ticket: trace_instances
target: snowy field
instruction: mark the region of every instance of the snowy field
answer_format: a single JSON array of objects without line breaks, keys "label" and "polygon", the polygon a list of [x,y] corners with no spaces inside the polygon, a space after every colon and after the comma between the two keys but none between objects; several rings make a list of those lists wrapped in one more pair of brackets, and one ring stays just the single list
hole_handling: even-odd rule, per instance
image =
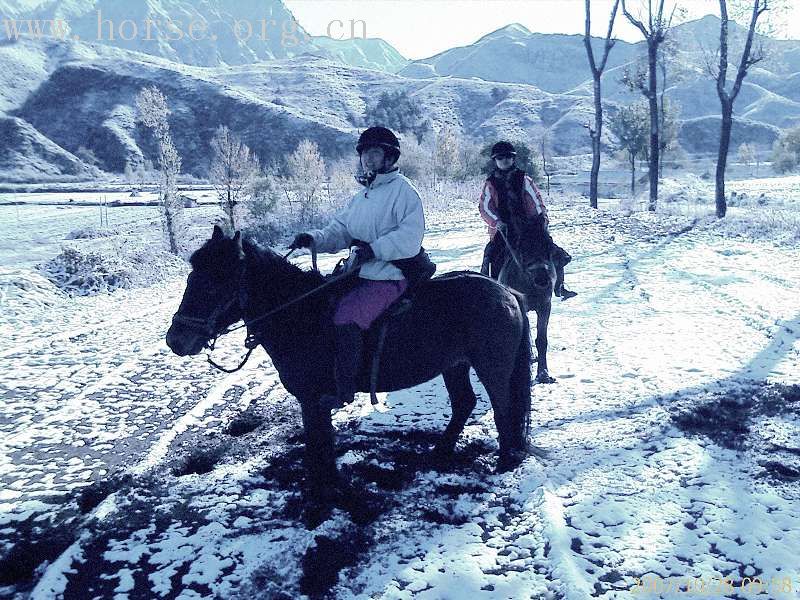
[{"label": "snowy field", "polygon": [[[485,393],[464,432],[452,469],[434,471],[422,460],[449,416],[442,380],[384,396],[374,409],[365,395],[335,415],[340,466],[354,493],[313,529],[302,521],[299,407],[280,385],[269,359],[260,348],[243,371],[227,376],[211,369],[202,357],[178,358],[167,349],[163,337],[183,292],[183,277],[87,298],[67,298],[30,269],[57,254],[66,234],[98,220],[98,207],[2,206],[0,353],[4,367],[0,379],[0,598],[294,598],[298,597],[459,599],[474,598],[800,598],[800,302],[800,250],[796,243],[735,234],[693,210],[654,214],[607,209],[591,212],[574,202],[550,202],[554,238],[574,255],[567,282],[580,295],[554,307],[550,330],[550,368],[558,383],[533,387],[532,443],[543,451],[509,474],[494,475],[496,433]],[[462,208],[430,217],[425,244],[442,272],[479,266],[486,233],[475,211]],[[155,243],[157,212],[153,207],[110,208],[110,226],[145,243]],[[214,358],[232,366],[243,354],[239,338],[221,341]],[[800,195],[799,183],[768,180],[789,204]],[[757,180],[741,185],[758,197]]]}]

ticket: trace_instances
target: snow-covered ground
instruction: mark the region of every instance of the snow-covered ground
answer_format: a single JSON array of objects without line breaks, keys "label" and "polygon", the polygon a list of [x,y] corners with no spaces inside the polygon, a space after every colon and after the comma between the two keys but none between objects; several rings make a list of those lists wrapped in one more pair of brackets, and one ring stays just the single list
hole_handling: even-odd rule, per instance
[{"label": "snow-covered ground", "polygon": [[[316,528],[302,522],[299,407],[280,385],[268,357],[259,349],[244,370],[228,376],[212,370],[201,358],[176,358],[164,345],[164,334],[183,292],[183,279],[86,298],[64,298],[30,275],[25,244],[40,244],[40,259],[75,225],[40,207],[37,218],[2,219],[4,277],[18,281],[27,276],[42,301],[24,303],[18,290],[2,318],[0,391],[0,596],[44,598],[222,597],[453,598],[800,598],[800,417],[800,316],[800,249],[790,244],[730,236],[712,221],[694,216],[602,211],[551,201],[553,235],[574,257],[567,280],[580,296],[553,306],[549,364],[558,384],[534,386],[532,443],[543,451],[509,474],[493,475],[496,432],[485,393],[467,426],[452,468],[433,471],[422,459],[447,420],[449,406],[441,379],[385,396],[375,409],[366,396],[335,415],[340,467],[354,489]],[[455,210],[448,215],[430,216],[426,244],[442,272],[479,266],[485,232],[473,210]],[[214,358],[233,365],[243,353],[239,339],[221,341]],[[133,210],[120,226],[152,221],[143,208]]]}]

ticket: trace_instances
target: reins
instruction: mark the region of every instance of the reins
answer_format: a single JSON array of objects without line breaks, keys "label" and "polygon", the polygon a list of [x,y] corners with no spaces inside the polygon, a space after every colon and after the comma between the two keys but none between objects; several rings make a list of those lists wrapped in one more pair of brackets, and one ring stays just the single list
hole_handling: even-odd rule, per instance
[{"label": "reins", "polygon": [[[259,345],[258,334],[252,332],[251,328],[272,316],[316,294],[334,284],[357,273],[358,268],[327,279],[324,283],[301,295],[249,321],[242,316],[242,324],[228,329],[216,335],[211,331],[213,338],[206,344],[206,348],[213,352],[217,340],[221,337],[243,328],[247,328],[248,332],[244,344],[248,351],[238,366],[231,369],[225,368],[214,361],[209,354],[206,359],[210,365],[219,370],[229,374],[241,370],[247,362],[255,348]],[[211,314],[215,317],[227,311],[238,299],[243,315],[245,308],[246,296],[243,285],[244,272],[239,275],[240,281],[238,297],[231,299],[223,308]],[[203,319],[181,316],[176,314],[172,320],[191,325],[202,325],[207,332],[213,328],[213,323],[209,326],[210,319]],[[316,244],[312,242],[311,246],[312,264],[312,269],[318,273]],[[282,258],[286,261],[298,248],[291,248]]]},{"label": "reins", "polygon": [[504,232],[502,228],[497,228],[497,231],[501,236],[508,250],[510,255],[514,261],[521,272],[524,274],[525,270],[518,257],[515,251],[512,247]]}]

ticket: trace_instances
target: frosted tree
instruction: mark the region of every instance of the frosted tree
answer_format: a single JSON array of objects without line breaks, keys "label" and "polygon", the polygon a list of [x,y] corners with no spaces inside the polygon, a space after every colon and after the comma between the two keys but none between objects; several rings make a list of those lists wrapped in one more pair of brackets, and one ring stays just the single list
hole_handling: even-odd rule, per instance
[{"label": "frosted tree", "polygon": [[258,160],[252,153],[248,146],[225,126],[220,126],[211,142],[212,157],[209,175],[210,180],[217,193],[221,207],[227,218],[233,232],[241,225],[237,223],[238,208],[240,204],[249,200],[254,189],[253,180],[259,175],[260,167]]},{"label": "frosted tree", "polygon": [[635,175],[637,158],[647,154],[650,122],[647,107],[639,102],[630,106],[623,107],[615,114],[610,123],[611,131],[618,139],[621,147],[628,161],[631,173],[631,196],[635,195],[635,188],[636,182]]},{"label": "frosted tree", "polygon": [[184,234],[183,211],[183,204],[177,193],[177,179],[181,166],[181,160],[175,147],[170,133],[168,121],[169,110],[164,96],[157,87],[143,88],[136,98],[137,120],[153,132],[157,143],[160,174],[159,189],[162,226],[171,252],[176,255],[180,254],[182,238]]},{"label": "frosted tree", "polygon": [[738,157],[739,161],[749,167],[753,164],[756,164],[756,171],[758,168],[758,156],[754,146],[748,143],[741,143],[738,149]]},{"label": "frosted tree", "polygon": [[354,161],[350,159],[340,159],[328,165],[327,172],[327,178],[328,182],[327,191],[330,208],[335,210],[346,205],[360,187],[354,177],[355,168]]},{"label": "frosted tree", "polygon": [[[592,144],[593,157],[590,178],[590,205],[593,209],[598,207],[598,187],[601,153],[601,140],[603,115],[601,85],[601,78],[606,66],[608,56],[616,41],[612,36],[613,28],[620,0],[614,0],[610,16],[602,54],[599,62],[595,60],[594,52],[591,41],[591,21],[590,17],[591,5],[591,0],[585,0],[585,26],[584,43],[593,77],[593,89],[595,114],[594,125],[588,127]],[[550,178],[546,162],[542,162],[547,177],[549,194],[549,182]],[[542,155],[544,161],[545,153],[543,146]]]},{"label": "frosted tree", "polygon": [[782,133],[779,139],[774,142],[771,160],[773,170],[779,173],[785,173],[794,170],[800,163],[800,125]]},{"label": "frosted tree", "polygon": [[282,180],[290,207],[295,201],[299,206],[299,217],[303,223],[313,223],[320,214],[320,203],[324,193],[323,184],[325,180],[325,163],[320,154],[317,144],[309,140],[302,140],[295,151],[287,158],[286,165],[287,176]]},{"label": "frosted tree", "polygon": [[[460,139],[457,131],[453,126],[445,125],[436,133],[433,157],[433,173],[436,180],[453,179],[455,175],[461,171]],[[436,181],[434,181],[434,189],[436,185]]]}]

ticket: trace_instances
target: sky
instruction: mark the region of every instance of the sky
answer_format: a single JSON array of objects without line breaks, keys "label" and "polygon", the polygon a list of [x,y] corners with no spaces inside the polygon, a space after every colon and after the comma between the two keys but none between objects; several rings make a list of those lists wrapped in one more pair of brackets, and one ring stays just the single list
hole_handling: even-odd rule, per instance
[{"label": "sky", "polygon": [[[584,29],[584,0],[283,0],[301,25],[312,35],[329,35],[336,38],[350,37],[350,20],[359,20],[365,23],[366,37],[378,37],[388,42],[407,58],[414,59],[426,58],[449,48],[471,44],[484,35],[511,23],[518,22],[533,32],[582,34]],[[788,7],[779,19],[782,37],[800,40],[800,1],[787,0]],[[612,0],[592,0],[592,34],[605,36]],[[695,19],[707,14],[719,14],[718,0],[685,0],[680,4],[686,8],[688,18]],[[615,28],[616,37],[633,42],[641,40],[641,34],[625,20],[620,11]],[[629,0],[629,11],[641,5],[641,0]],[[363,25],[358,24],[355,35],[361,38]]]}]

